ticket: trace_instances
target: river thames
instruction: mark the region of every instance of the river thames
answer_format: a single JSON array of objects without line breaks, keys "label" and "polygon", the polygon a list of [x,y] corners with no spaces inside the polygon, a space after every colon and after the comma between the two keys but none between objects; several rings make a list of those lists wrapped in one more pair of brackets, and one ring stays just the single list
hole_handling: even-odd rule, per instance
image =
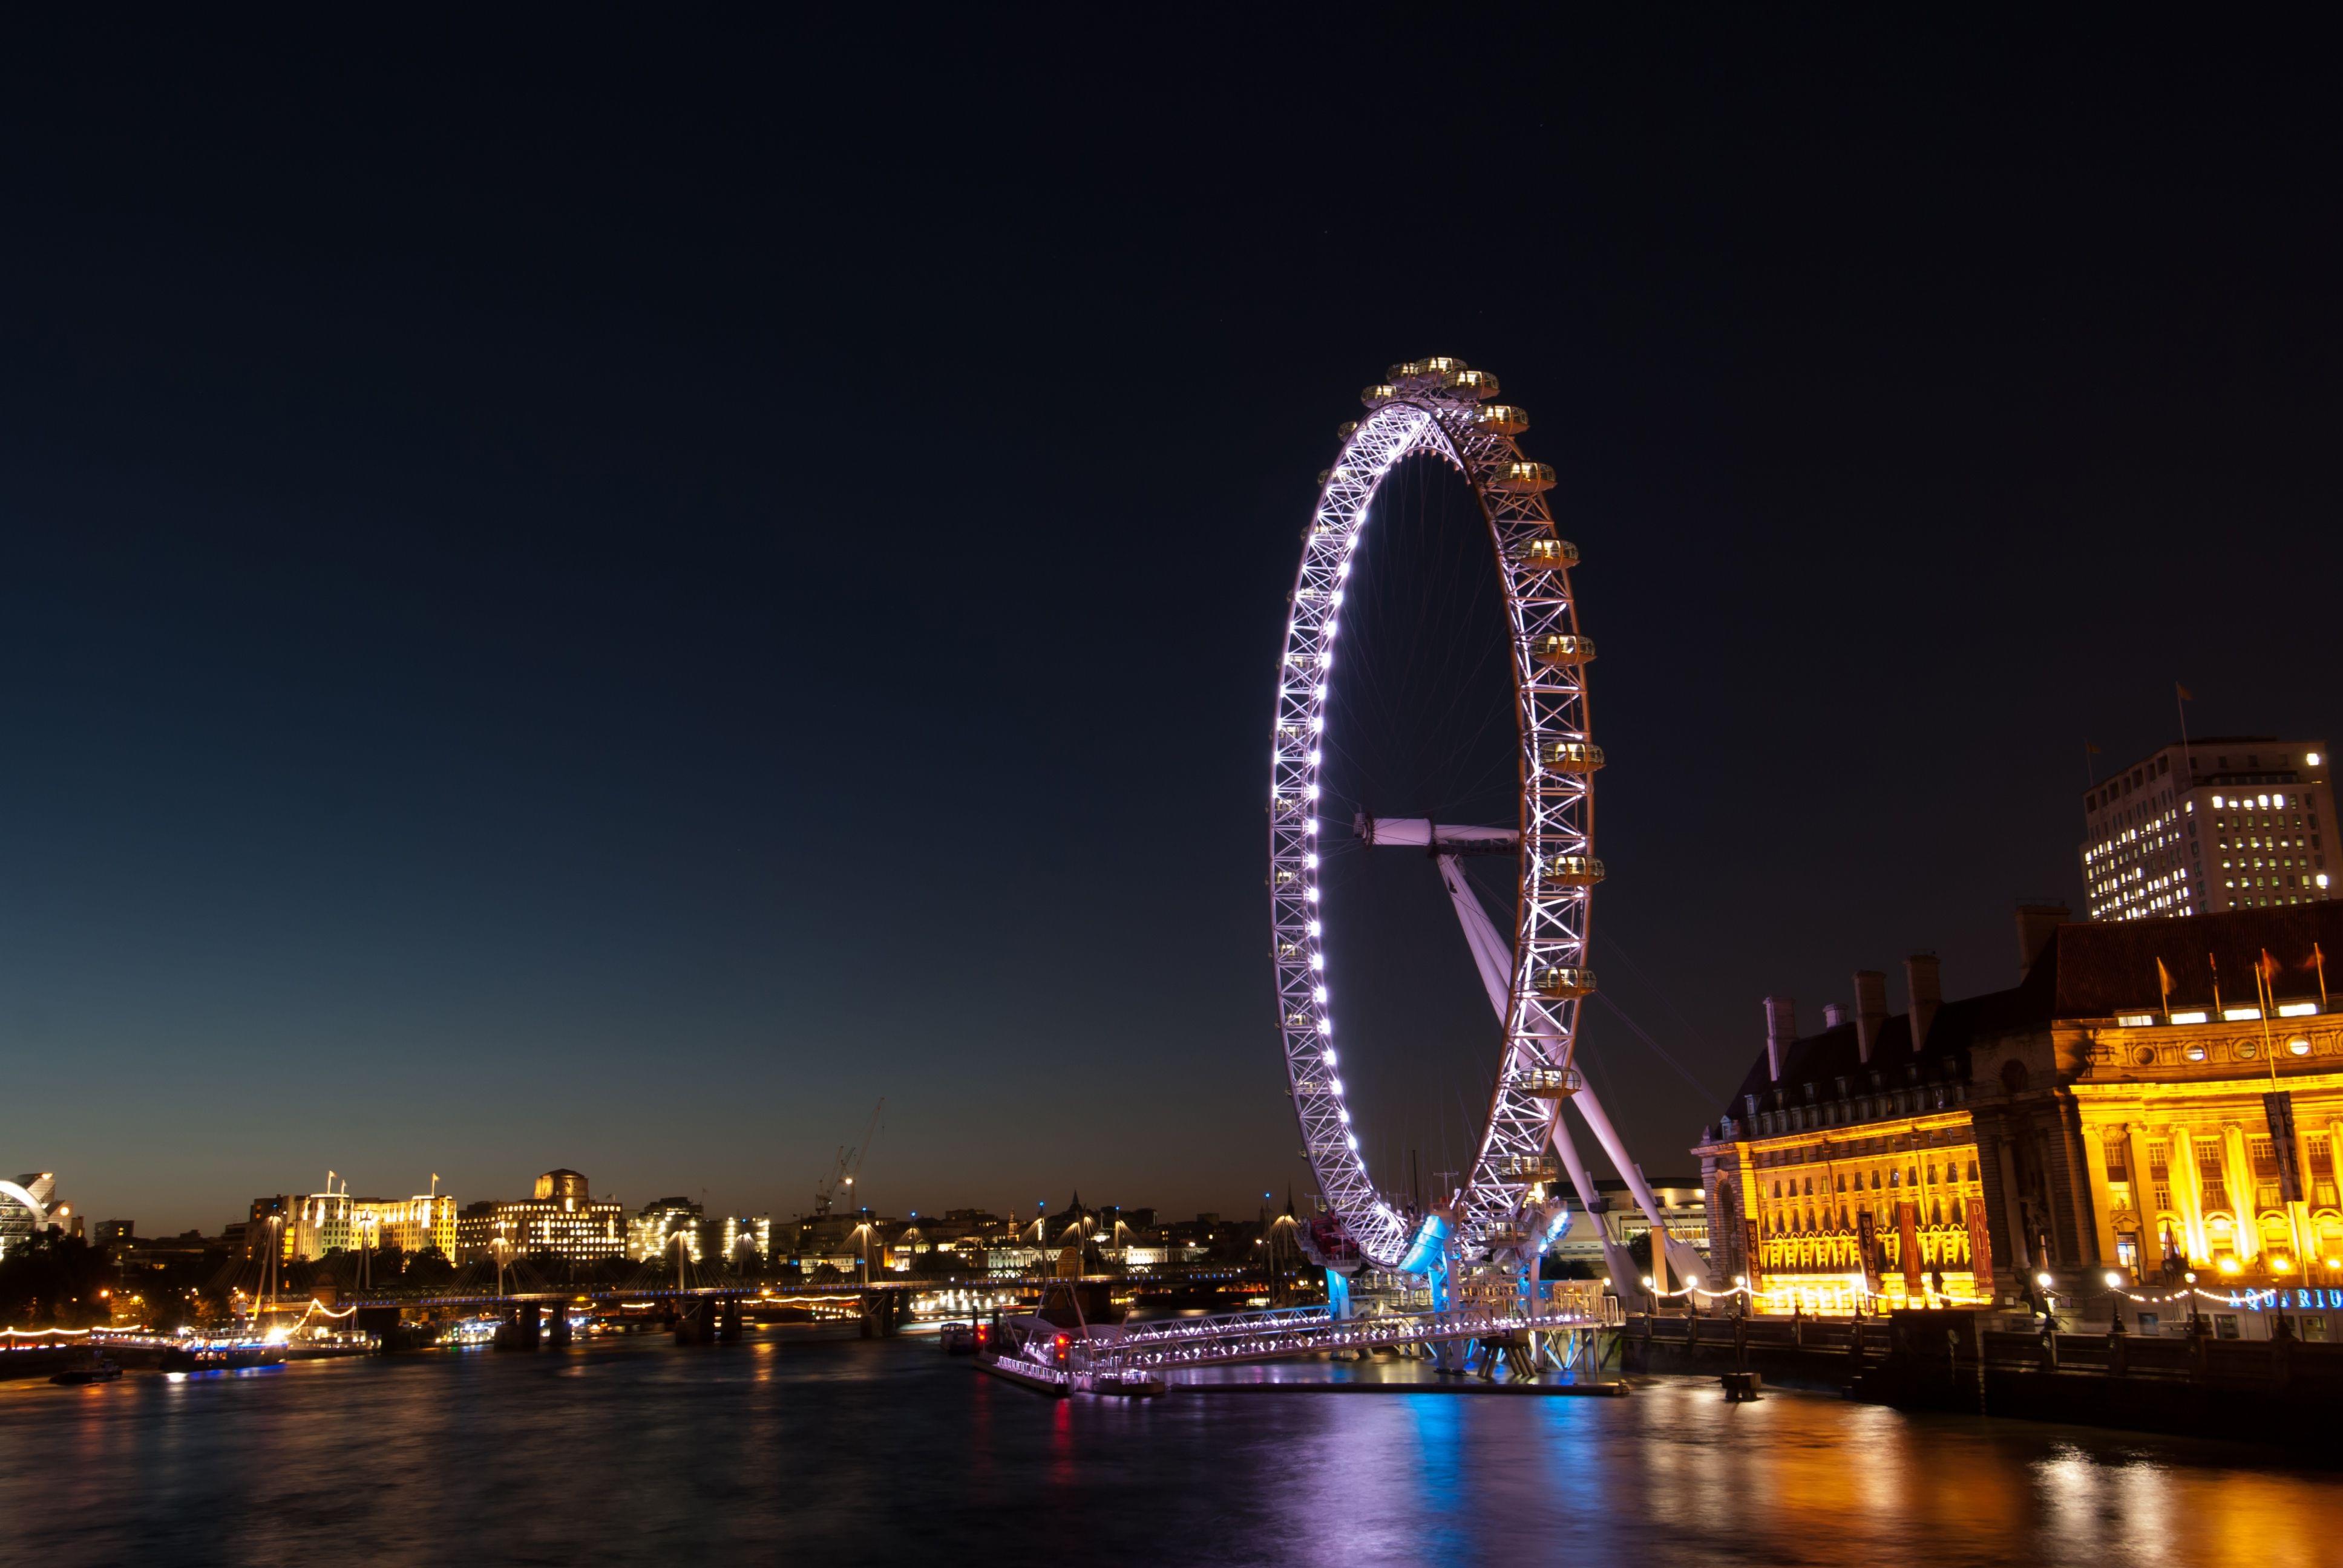
[{"label": "river thames", "polygon": [[2306,1568],[2343,1559],[2343,1473],[2303,1465],[2268,1447],[1893,1412],[1799,1392],[1728,1407],[1712,1382],[1656,1380],[1624,1399],[1186,1392],[1152,1402],[1051,1401],[982,1376],[926,1341],[808,1342],[761,1335],[740,1346],[688,1350],[645,1339],[527,1355],[482,1352],[327,1362],[179,1382],[144,1373],[99,1388],[0,1383],[0,1561],[44,1564],[292,1563],[324,1553],[367,1563],[977,1563],[1002,1558],[1212,1564],[1467,1563],[2194,1565]]}]

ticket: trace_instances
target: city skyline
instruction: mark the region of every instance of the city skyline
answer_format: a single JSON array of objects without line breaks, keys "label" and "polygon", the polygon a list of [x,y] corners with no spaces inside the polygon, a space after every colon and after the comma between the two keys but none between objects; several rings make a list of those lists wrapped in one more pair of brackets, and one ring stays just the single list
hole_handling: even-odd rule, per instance
[{"label": "city skyline", "polygon": [[[871,1189],[948,1205],[1093,1190],[1201,1211],[1300,1178],[1262,931],[1261,758],[1294,538],[1362,380],[1412,355],[1488,364],[1530,416],[1594,638],[1594,719],[1605,749],[1594,960],[1626,1020],[1592,1011],[1588,1061],[1644,1163],[1671,1168],[1761,1037],[1760,997],[1840,995],[1845,969],[1935,949],[1954,995],[2007,985],[2006,910],[2033,893],[2087,908],[2075,857],[2087,742],[2128,759],[2176,741],[2175,679],[2201,733],[2336,734],[2325,621],[2278,590],[2336,576],[2328,428],[2335,226],[2300,190],[2307,109],[2280,98],[2248,135],[2218,105],[2121,69],[2017,70],[1991,107],[1966,88],[1998,43],[1754,33],[1698,44],[1699,71],[1644,38],[1563,48],[1534,103],[1473,50],[1431,45],[1421,67],[1486,109],[1500,159],[1401,140],[1372,212],[1316,194],[1360,148],[1361,90],[1222,65],[1242,123],[1149,95],[1180,145],[1113,114],[1110,86],[1069,76],[1061,108],[1121,126],[1091,142],[940,70],[922,106],[985,128],[983,147],[884,113],[865,128],[878,181],[813,155],[834,125],[687,51],[646,65],[697,107],[655,124],[612,123],[599,95],[537,75],[418,123],[407,86],[436,60],[373,54],[342,80],[284,71],[282,113],[182,112],[206,47],[133,35],[12,95],[53,156],[15,165],[0,400],[9,569],[0,576],[0,1051],[67,1091],[0,1105],[0,1170],[57,1170],[85,1213],[208,1229],[297,1171],[431,1171],[478,1195],[565,1164],[639,1201],[681,1188],[728,1207],[789,1213],[884,1094]],[[1487,1017],[1435,885],[1397,870],[1392,922],[1332,957],[1421,950],[1424,980],[1352,1078],[1375,1171],[1453,1165],[1470,1108],[1433,1102],[1488,1060]],[[1514,212],[1504,264],[1468,283],[1381,268],[1376,236],[1453,232]],[[1212,440],[1167,436],[1208,404]]]}]

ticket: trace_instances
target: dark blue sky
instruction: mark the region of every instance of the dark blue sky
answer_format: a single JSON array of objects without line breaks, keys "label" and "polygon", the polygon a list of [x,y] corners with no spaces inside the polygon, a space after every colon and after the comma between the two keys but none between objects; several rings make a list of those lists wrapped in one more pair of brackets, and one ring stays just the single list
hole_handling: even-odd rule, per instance
[{"label": "dark blue sky", "polygon": [[[0,1171],[54,1168],[85,1207],[175,1230],[344,1171],[360,1191],[505,1195],[558,1163],[634,1202],[677,1191],[790,1213],[881,1093],[890,1103],[867,1187],[889,1209],[1087,1199],[1237,1209],[1298,1171],[1275,1045],[1261,877],[1269,688],[1299,528],[1357,387],[1395,358],[1449,352],[1496,369],[1562,477],[1606,749],[1595,960],[1614,997],[1705,1091],[1598,1014],[1594,1061],[1648,1169],[1670,1169],[1757,1041],[1761,992],[1842,997],[1848,971],[1936,947],[1955,995],[2008,983],[2015,894],[2069,894],[2086,736],[2117,759],[2169,739],[2177,676],[2200,730],[2335,733],[2338,256],[2332,95],[2285,38],[1413,28],[1326,17],[1281,36],[1248,13],[1147,35],[964,19],[954,33],[479,32],[195,34],[141,25],[11,38],[0,110]],[[1403,1001],[1362,1110],[1379,1147],[1433,1141],[1480,1005],[1427,884],[1423,1015]]]}]

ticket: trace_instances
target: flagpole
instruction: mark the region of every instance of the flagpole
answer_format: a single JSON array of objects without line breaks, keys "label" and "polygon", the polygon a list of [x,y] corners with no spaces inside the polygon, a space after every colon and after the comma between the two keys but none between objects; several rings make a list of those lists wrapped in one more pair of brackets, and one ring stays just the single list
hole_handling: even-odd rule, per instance
[{"label": "flagpole", "polygon": [[2264,1038],[2264,1054],[2268,1060],[2270,1080],[2275,1090],[2278,1084],[2269,1020],[2275,1006],[2274,978],[2269,971],[2275,965],[2265,947],[2256,966],[2258,984],[2258,998]]}]

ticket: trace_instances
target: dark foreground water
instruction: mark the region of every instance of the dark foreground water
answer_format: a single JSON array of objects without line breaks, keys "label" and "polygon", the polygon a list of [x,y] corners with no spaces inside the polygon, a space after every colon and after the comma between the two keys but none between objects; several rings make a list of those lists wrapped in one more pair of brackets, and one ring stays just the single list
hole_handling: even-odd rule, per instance
[{"label": "dark foreground water", "polygon": [[1175,1392],[1160,1402],[1048,1401],[976,1373],[928,1342],[779,1343],[692,1350],[645,1340],[533,1354],[476,1352],[303,1365],[261,1374],[172,1383],[148,1373],[91,1390],[0,1383],[0,1560],[12,1563],[1288,1563],[1861,1564],[2175,1563],[2282,1568],[2343,1563],[2343,1474],[2300,1468],[2268,1448],[1892,1412],[1816,1395],[1773,1394],[1754,1406],[1725,1406],[1712,1382],[1663,1382],[1626,1399]]}]

